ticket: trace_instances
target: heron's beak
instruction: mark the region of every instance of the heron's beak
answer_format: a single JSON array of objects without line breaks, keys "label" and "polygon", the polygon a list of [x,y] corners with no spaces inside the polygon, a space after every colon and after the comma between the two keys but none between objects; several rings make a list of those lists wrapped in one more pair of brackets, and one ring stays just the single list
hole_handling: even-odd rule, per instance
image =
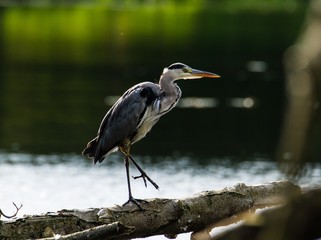
[{"label": "heron's beak", "polygon": [[200,77],[215,78],[220,78],[220,76],[214,73],[204,71],[193,69],[192,70],[190,73],[192,75],[196,77]]}]

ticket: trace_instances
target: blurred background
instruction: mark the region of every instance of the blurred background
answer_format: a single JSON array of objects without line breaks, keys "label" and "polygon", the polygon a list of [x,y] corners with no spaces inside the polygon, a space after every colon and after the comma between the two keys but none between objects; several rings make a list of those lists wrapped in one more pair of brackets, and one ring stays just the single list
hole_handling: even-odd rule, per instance
[{"label": "blurred background", "polygon": [[[193,67],[214,72],[221,75],[221,79],[203,79],[199,81],[184,81],[178,82],[183,92],[183,98],[198,97],[201,102],[189,101],[185,107],[176,109],[162,119],[144,141],[135,145],[134,153],[152,155],[168,155],[174,152],[193,155],[250,157],[254,154],[271,157],[275,154],[283,116],[285,95],[284,86],[283,53],[295,40],[301,29],[305,11],[305,1],[268,1],[264,3],[223,1],[129,1],[106,1],[107,5],[85,2],[39,6],[31,4],[23,7],[10,6],[1,8],[0,49],[1,58],[0,145],[2,150],[36,153],[80,153],[87,141],[96,135],[99,124],[105,113],[114,101],[110,96],[119,96],[133,85],[143,81],[157,82],[163,69],[174,62],[183,62]],[[206,100],[202,105],[202,97]]]},{"label": "blurred background", "polygon": [[[275,160],[286,108],[285,76],[283,58],[286,49],[293,44],[302,30],[308,3],[300,0],[283,1],[225,0],[212,0],[115,1],[111,0],[83,1],[18,1],[2,0],[0,12],[0,181],[4,195],[0,197],[0,207],[10,212],[12,201],[24,204],[23,213],[34,213],[65,208],[96,207],[122,203],[128,199],[121,154],[115,154],[102,164],[95,166],[81,155],[81,151],[89,140],[94,137],[104,115],[117,98],[129,87],[143,81],[157,82],[164,68],[175,62],[183,62],[194,68],[213,72],[221,75],[221,79],[206,79],[177,82],[184,93],[178,106],[160,120],[146,138],[133,146],[132,153],[150,175],[162,187],[160,191],[143,187],[143,183],[134,181],[134,197],[179,197],[240,182],[257,183],[284,178]],[[312,184],[321,180],[320,167],[316,165],[309,177],[302,182]]]}]

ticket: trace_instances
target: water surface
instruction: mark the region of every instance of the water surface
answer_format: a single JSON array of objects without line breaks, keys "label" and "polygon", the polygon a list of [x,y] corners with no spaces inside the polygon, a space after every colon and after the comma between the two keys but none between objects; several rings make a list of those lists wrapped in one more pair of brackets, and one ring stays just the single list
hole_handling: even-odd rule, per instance
[{"label": "water surface", "polygon": [[[1,208],[5,211],[12,210],[11,202],[24,205],[18,215],[43,213],[49,211],[56,211],[60,209],[76,208],[105,207],[124,203],[128,196],[125,174],[125,170],[122,159],[116,154],[107,161],[95,165],[77,155],[70,154],[62,155],[41,155],[2,153],[0,157],[0,181],[3,194],[0,197]],[[152,179],[161,187],[158,191],[149,184],[145,189],[142,179],[132,180],[133,195],[138,198],[182,198],[206,190],[221,189],[242,182],[250,185],[285,179],[276,164],[265,159],[257,159],[249,161],[234,162],[228,159],[207,159],[206,164],[199,164],[188,157],[170,158],[159,157],[151,161],[150,157],[135,156]],[[316,168],[308,179],[301,180],[301,184],[313,185],[320,180],[320,168]],[[136,169],[131,168],[131,175],[139,174]]]}]

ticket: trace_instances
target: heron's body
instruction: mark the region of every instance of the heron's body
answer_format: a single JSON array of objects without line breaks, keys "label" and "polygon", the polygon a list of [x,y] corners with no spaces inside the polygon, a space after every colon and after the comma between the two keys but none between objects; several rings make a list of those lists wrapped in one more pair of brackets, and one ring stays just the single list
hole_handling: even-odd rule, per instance
[{"label": "heron's body", "polygon": [[193,69],[182,63],[176,63],[164,69],[158,84],[150,82],[146,82],[140,83],[128,89],[118,101],[112,106],[103,119],[101,123],[96,137],[88,143],[82,154],[94,159],[94,163],[103,161],[105,156],[119,149],[126,155],[125,159],[129,192],[129,200],[139,205],[131,196],[128,163],[129,165],[129,157],[141,173],[141,176],[146,184],[146,178],[157,188],[157,184],[153,182],[134,160],[130,154],[130,149],[131,145],[145,137],[146,135],[158,121],[160,117],[168,112],[175,107],[181,96],[181,90],[174,81],[181,79],[192,79],[204,77],[216,78],[218,75],[211,73]]},{"label": "heron's body", "polygon": [[160,117],[175,107],[181,95],[181,91],[175,82],[175,91],[166,94],[163,90],[160,85],[150,82],[144,82],[134,86],[126,91],[123,95],[110,109],[105,116],[99,128],[97,137],[91,141],[84,154],[93,157],[95,164],[97,161],[102,162],[106,155],[107,155],[118,150],[121,146],[125,147],[131,145],[145,137],[146,135],[158,121]]}]

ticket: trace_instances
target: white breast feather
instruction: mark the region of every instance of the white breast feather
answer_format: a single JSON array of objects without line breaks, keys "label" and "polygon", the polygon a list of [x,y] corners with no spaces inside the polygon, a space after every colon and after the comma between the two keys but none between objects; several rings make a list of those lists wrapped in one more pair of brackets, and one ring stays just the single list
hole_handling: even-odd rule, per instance
[{"label": "white breast feather", "polygon": [[144,115],[141,120],[140,123],[137,128],[137,133],[132,141],[134,143],[145,137],[146,135],[157,122],[161,116],[156,114],[152,107],[147,107],[147,108]]}]

